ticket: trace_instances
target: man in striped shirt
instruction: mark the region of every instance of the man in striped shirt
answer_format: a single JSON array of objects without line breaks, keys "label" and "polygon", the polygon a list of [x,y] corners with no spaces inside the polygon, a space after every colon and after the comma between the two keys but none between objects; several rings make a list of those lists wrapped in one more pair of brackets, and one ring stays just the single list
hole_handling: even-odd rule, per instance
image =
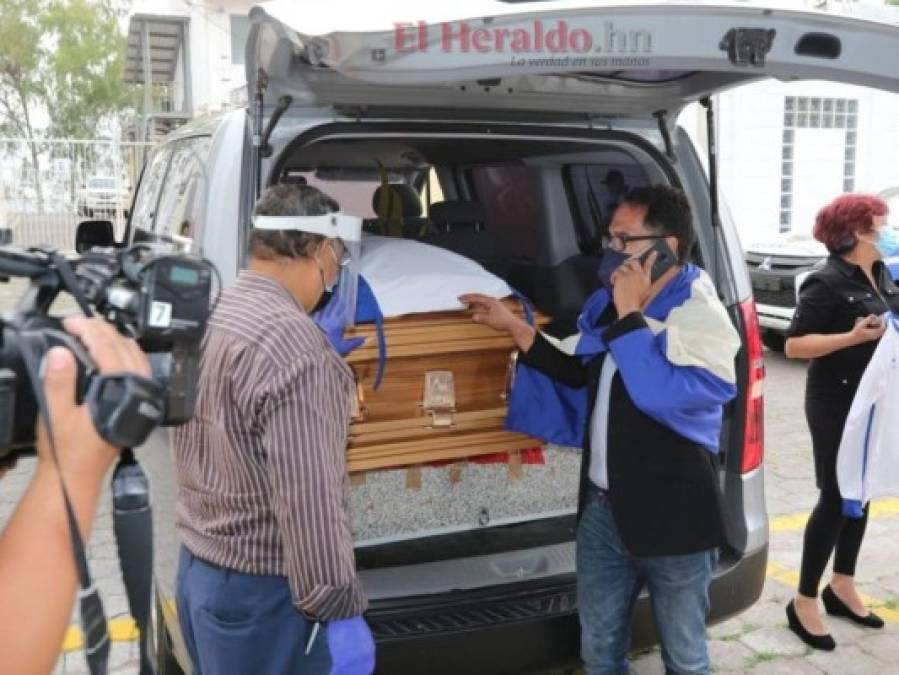
[{"label": "man in striped shirt", "polygon": [[178,489],[177,526],[183,541],[177,588],[179,621],[198,674],[370,673],[374,663],[374,643],[362,616],[367,602],[356,573],[348,507],[345,451],[354,376],[309,315],[335,283],[347,255],[344,242],[360,240],[361,221],[339,213],[337,203],[316,189],[305,185],[279,185],[269,188],[258,202],[249,244],[250,265],[224,293],[208,325],[202,348],[198,400],[194,419],[176,431],[175,450]]}]

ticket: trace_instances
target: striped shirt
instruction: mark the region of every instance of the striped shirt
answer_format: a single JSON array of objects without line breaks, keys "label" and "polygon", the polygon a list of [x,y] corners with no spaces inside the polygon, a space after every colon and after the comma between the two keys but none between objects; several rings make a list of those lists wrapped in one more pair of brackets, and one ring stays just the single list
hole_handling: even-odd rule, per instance
[{"label": "striped shirt", "polygon": [[241,272],[234,286],[224,291],[208,326],[201,352],[198,397],[195,418],[175,431],[175,456],[178,490],[176,525],[186,547],[196,556],[218,566],[246,573],[287,576],[295,606],[309,618],[327,621],[360,615],[367,605],[356,571],[349,516],[345,454],[353,379],[351,371],[331,347],[323,333],[288,292],[274,279],[246,270]]}]

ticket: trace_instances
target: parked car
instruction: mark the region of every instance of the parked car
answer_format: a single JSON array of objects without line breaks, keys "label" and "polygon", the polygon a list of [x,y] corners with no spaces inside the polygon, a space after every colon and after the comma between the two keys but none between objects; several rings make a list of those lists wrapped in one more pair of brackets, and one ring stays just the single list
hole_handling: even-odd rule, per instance
[{"label": "parked car", "polygon": [[[752,289],[736,233],[724,209],[715,215],[707,176],[689,136],[674,123],[684,105],[723,89],[762,79],[829,79],[899,91],[899,28],[816,12],[758,8],[749,2],[725,7],[663,3],[556,10],[548,4],[522,6],[486,1],[482,12],[464,20],[446,3],[420,3],[413,18],[431,29],[398,39],[391,15],[374,27],[336,4],[311,13],[285,2],[253,7],[247,55],[248,91],[261,94],[262,118],[242,110],[191,123],[168,136],[148,157],[128,226],[127,241],[178,238],[215,262],[227,284],[243,265],[256,189],[292,177],[327,179],[338,201],[341,183],[378,185],[382,165],[407,195],[428,195],[427,177],[434,171],[445,201],[456,202],[455,215],[430,242],[469,256],[503,277],[555,320],[562,333],[594,288],[610,201],[601,180],[614,168],[632,185],[664,182],[684,189],[694,209],[698,241],[692,257],[708,270],[744,343],[737,359],[738,397],[725,408],[719,469],[728,534],[711,585],[711,624],[745,611],[759,598],[766,574],[768,530],[763,481],[763,359]],[[578,661],[579,633],[575,588],[575,495],[562,494],[563,509],[538,493],[508,502],[510,510],[501,520],[483,516],[484,491],[462,479],[454,489],[452,501],[470,516],[437,529],[419,525],[412,491],[386,490],[364,518],[381,526],[380,535],[357,541],[357,565],[371,604],[366,617],[378,642],[378,673],[527,673],[567,666]],[[159,430],[139,453],[153,480],[155,519],[156,644],[162,674],[190,669],[174,606],[178,538],[175,528],[175,490],[169,433]],[[501,30],[517,29],[519,37],[556,25],[561,18],[578,34],[574,47],[598,40],[592,53],[547,60],[500,49]],[[637,600],[634,647],[657,641],[646,593]],[[466,29],[491,47],[463,50],[458,43]],[[421,206],[411,197],[402,214],[420,228]],[[515,481],[495,480],[485,491],[513,495]],[[253,138],[269,124],[275,131],[254,147]]]},{"label": "parked car", "polygon": [[[750,276],[762,333],[762,341],[770,350],[783,352],[786,332],[791,322],[798,300],[798,294],[802,281],[817,267],[823,264],[828,254],[825,246],[809,236],[785,235],[772,242],[750,245],[747,249],[745,257]],[[879,193],[890,207],[889,224],[899,230],[899,188],[892,188]],[[899,280],[899,256],[886,261],[895,279]]]},{"label": "parked car", "polygon": [[131,190],[123,181],[111,176],[93,176],[88,178],[84,186],[77,193],[77,209],[78,215],[92,217],[96,215],[113,214],[120,212],[127,214],[131,199]]}]

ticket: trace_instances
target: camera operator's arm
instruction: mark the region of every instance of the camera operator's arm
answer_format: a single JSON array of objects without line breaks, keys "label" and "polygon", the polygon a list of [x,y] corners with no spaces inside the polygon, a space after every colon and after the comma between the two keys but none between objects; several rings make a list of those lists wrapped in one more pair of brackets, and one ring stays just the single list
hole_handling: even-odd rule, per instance
[{"label": "camera operator's arm", "polygon": [[[98,437],[86,406],[75,404],[76,368],[73,355],[63,347],[48,351],[44,366],[44,389],[54,434],[60,467],[53,460],[46,430],[42,421],[38,421],[37,438],[38,461],[33,479],[0,538],[0,673],[49,673],[56,660],[71,616],[77,584],[77,576],[59,479],[61,469],[82,536],[87,541],[103,480],[119,451]],[[122,337],[102,319],[69,319],[64,324],[68,331],[79,337],[102,373],[131,372],[149,376],[149,365],[135,343]]]}]

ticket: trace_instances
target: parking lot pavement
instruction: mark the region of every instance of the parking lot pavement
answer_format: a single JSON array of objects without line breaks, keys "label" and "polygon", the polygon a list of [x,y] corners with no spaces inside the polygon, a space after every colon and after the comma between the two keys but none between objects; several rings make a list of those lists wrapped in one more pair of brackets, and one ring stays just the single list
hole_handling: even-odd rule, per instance
[{"label": "parking lot pavement", "polygon": [[[711,629],[710,649],[716,672],[732,675],[739,673],[805,675],[899,674],[899,500],[888,500],[875,504],[858,567],[859,587],[888,625],[883,631],[863,630],[841,620],[827,620],[839,646],[832,654],[813,653],[787,630],[784,607],[796,587],[804,522],[816,498],[811,457],[811,447],[802,407],[805,366],[769,352],[767,356],[766,421],[766,495],[772,527],[768,579],[760,601],[746,613]],[[113,646],[109,672],[119,675],[137,674],[137,653],[127,617],[127,606],[118,568],[110,514],[111,499],[107,491],[100,500],[100,512],[89,549],[90,562],[112,623]],[[5,522],[28,481],[35,460],[26,460],[0,483],[0,525]],[[87,672],[78,639],[78,630],[72,629],[55,672],[59,674],[80,675]],[[637,675],[663,674],[658,649],[634,657],[633,667]]]},{"label": "parking lot pavement", "polygon": [[[827,617],[826,622],[839,646],[829,654],[811,651],[787,629],[785,607],[797,587],[804,524],[816,498],[810,439],[803,411],[805,363],[789,361],[779,354],[766,352],[767,380],[766,393],[766,496],[771,527],[768,575],[763,593],[758,603],[745,613],[710,630],[710,652],[715,672],[728,674],[782,675],[899,675],[899,498],[874,503],[857,570],[859,588],[875,611],[888,623],[882,631],[858,628],[844,620]],[[633,669],[637,675],[660,675],[665,672],[657,649],[634,658]]]}]

